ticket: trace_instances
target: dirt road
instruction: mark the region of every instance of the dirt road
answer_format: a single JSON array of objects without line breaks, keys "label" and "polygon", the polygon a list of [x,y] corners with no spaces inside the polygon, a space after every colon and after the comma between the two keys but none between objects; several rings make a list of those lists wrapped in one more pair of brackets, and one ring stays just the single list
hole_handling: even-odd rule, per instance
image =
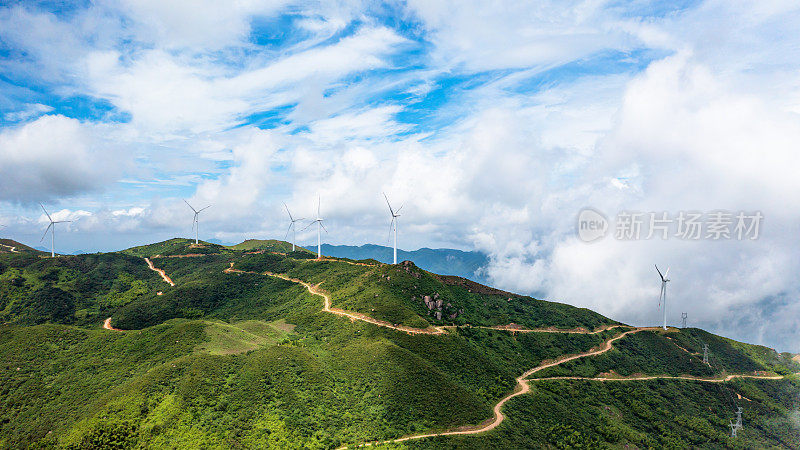
[{"label": "dirt road", "polygon": [[[650,330],[654,331],[661,329],[657,327],[642,327],[626,331],[606,341],[600,348],[560,358],[551,362],[544,362],[538,366],[527,371],[517,378],[517,386],[514,392],[504,397],[495,405],[493,411],[495,417],[479,425],[472,427],[465,427],[436,433],[418,434],[391,440],[363,444],[357,447],[403,442],[413,440],[440,436],[469,435],[487,432],[499,426],[505,418],[502,408],[510,399],[530,392],[530,381],[562,380],[569,380],[624,381],[663,379],[671,379],[713,382],[724,382],[736,378],[782,379],[782,376],[764,376],[741,374],[729,375],[723,378],[705,378],[682,376],[648,376],[621,378],[597,378],[563,377],[543,378],[530,380],[526,378],[539,371],[577,359],[601,354],[611,350],[614,342],[630,334]],[[342,450],[350,447],[345,446],[336,450]]]},{"label": "dirt road", "polygon": [[108,330],[119,331],[123,331],[125,330],[115,328],[111,326],[111,322],[112,318],[110,317],[106,319],[105,320],[103,324],[103,328]]},{"label": "dirt road", "polygon": [[[350,318],[352,321],[357,320],[411,334],[419,334],[440,335],[446,333],[448,329],[458,328],[454,325],[442,326],[433,326],[426,328],[418,328],[394,324],[374,318],[366,314],[354,312],[332,307],[330,296],[319,288],[319,284],[314,285],[298,279],[292,278],[286,275],[269,272],[258,273],[233,269],[234,263],[230,262],[230,267],[224,270],[225,273],[245,273],[270,276],[303,285],[311,294],[323,297],[323,311]],[[630,328],[625,325],[608,325],[592,331],[584,329],[561,330],[554,328],[530,329],[519,328],[507,325],[490,327],[484,326],[469,326],[473,328],[477,328],[526,333],[532,332],[549,333],[596,334],[611,329],[621,327]]]},{"label": "dirt road", "polygon": [[163,280],[169,284],[174,287],[175,285],[168,275],[167,276],[164,270],[156,268],[153,264],[151,260],[149,258],[145,257],[144,259],[148,265],[150,269],[159,273]]}]

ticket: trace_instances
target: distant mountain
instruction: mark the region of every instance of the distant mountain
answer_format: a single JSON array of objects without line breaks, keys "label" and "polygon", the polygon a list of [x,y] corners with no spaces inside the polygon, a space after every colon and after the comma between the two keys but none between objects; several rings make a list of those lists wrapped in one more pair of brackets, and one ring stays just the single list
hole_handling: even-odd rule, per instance
[{"label": "distant mountain", "polygon": [[218,239],[208,239],[207,242],[223,246],[231,246],[235,245],[234,243],[230,242],[223,241]]},{"label": "distant mountain", "polygon": [[[489,259],[487,255],[476,251],[465,251],[453,249],[438,249],[422,248],[414,251],[407,251],[398,249],[398,262],[409,260],[425,270],[444,275],[457,275],[481,283],[485,283],[489,281],[487,277],[481,274],[481,269],[488,265]],[[322,255],[360,260],[371,259],[386,263],[391,263],[393,250],[391,247],[369,244],[358,246],[336,245],[322,244]],[[306,246],[309,250],[316,252],[316,246]]]}]

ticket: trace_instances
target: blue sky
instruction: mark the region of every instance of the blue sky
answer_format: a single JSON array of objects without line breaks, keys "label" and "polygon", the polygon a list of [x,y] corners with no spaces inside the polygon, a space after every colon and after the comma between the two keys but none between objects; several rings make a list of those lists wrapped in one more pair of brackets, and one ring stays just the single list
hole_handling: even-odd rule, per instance
[{"label": "blue sky", "polygon": [[[0,222],[4,235],[37,246],[45,226],[38,202],[71,224],[58,229],[61,251],[111,250],[191,233],[191,213],[182,201],[212,206],[202,217],[203,238],[234,242],[249,238],[283,238],[287,224],[282,202],[304,217],[312,214],[319,194],[330,231],[325,240],[333,244],[386,243],[388,222],[381,192],[406,205],[400,223],[400,246],[409,249],[424,246],[482,250],[492,257],[487,272],[496,286],[592,308],[621,320],[646,324],[653,320],[657,287],[651,273],[653,261],[673,266],[675,309],[692,308],[690,316],[714,330],[778,346],[800,341],[797,269],[800,204],[795,143],[800,141],[800,11],[792,1],[553,1],[492,3],[477,1],[334,2],[249,0],[240,2],[99,0],[91,2],[7,2],[0,6]],[[763,237],[753,242],[604,241],[592,246],[575,240],[575,214],[588,205],[613,216],[617,211],[760,210],[766,219]],[[308,231],[298,236],[302,243],[316,238]]]}]

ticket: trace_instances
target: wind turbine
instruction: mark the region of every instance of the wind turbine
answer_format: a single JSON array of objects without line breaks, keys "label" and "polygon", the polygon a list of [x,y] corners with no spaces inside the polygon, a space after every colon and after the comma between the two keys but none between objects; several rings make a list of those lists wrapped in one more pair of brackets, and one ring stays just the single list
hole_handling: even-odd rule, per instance
[{"label": "wind turbine", "polygon": [[51,257],[55,257],[54,248],[54,232],[56,223],[62,223],[73,222],[71,221],[54,221],[41,203],[40,205],[47,216],[49,221],[50,222],[41,239],[40,242],[45,238],[48,231],[51,231]]},{"label": "wind turbine", "polygon": [[199,210],[197,210],[188,203],[188,201],[184,200],[185,203],[191,208],[194,213],[193,224],[193,228],[195,231],[195,245],[199,244],[198,236],[199,234],[199,213],[213,205],[209,205]]},{"label": "wind turbine", "polygon": [[659,308],[663,300],[663,329],[667,331],[667,325],[666,302],[666,291],[667,283],[671,280],[667,278],[669,271],[669,266],[664,274],[662,274],[656,265],[655,267],[660,276],[662,281],[661,286],[661,291],[659,299]]},{"label": "wind turbine", "polygon": [[400,215],[399,213],[404,205],[403,205],[396,211],[394,211],[385,193],[383,193],[390,211],[392,218],[390,224],[390,237],[393,230],[394,232],[393,259],[393,264],[397,264],[397,219]]},{"label": "wind turbine", "polygon": [[324,219],[321,217],[320,210],[321,198],[318,197],[318,209],[317,218],[313,220],[301,231],[303,231],[311,226],[315,223],[317,224],[318,238],[318,254],[317,259],[321,258],[321,230],[323,229],[328,232],[322,223]]},{"label": "wind turbine", "polygon": [[287,205],[283,203],[288,214],[290,219],[290,224],[284,239],[288,236],[288,232],[291,231],[293,232],[292,251],[295,252],[296,233],[296,229],[295,224],[296,222],[304,220],[304,218],[300,218],[296,219],[292,216],[290,211]]}]

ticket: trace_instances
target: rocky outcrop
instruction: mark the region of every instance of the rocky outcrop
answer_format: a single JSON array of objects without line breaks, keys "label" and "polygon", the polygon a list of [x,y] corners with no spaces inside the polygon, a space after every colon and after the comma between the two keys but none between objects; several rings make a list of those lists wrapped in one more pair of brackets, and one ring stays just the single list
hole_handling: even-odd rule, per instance
[{"label": "rocky outcrop", "polygon": [[[463,308],[458,309],[450,302],[445,302],[445,301],[437,291],[431,295],[424,295],[420,297],[420,299],[427,309],[429,315],[434,317],[438,320],[442,320],[442,316],[452,321],[464,313]],[[412,296],[412,301],[416,301],[417,299],[416,295]]]}]

